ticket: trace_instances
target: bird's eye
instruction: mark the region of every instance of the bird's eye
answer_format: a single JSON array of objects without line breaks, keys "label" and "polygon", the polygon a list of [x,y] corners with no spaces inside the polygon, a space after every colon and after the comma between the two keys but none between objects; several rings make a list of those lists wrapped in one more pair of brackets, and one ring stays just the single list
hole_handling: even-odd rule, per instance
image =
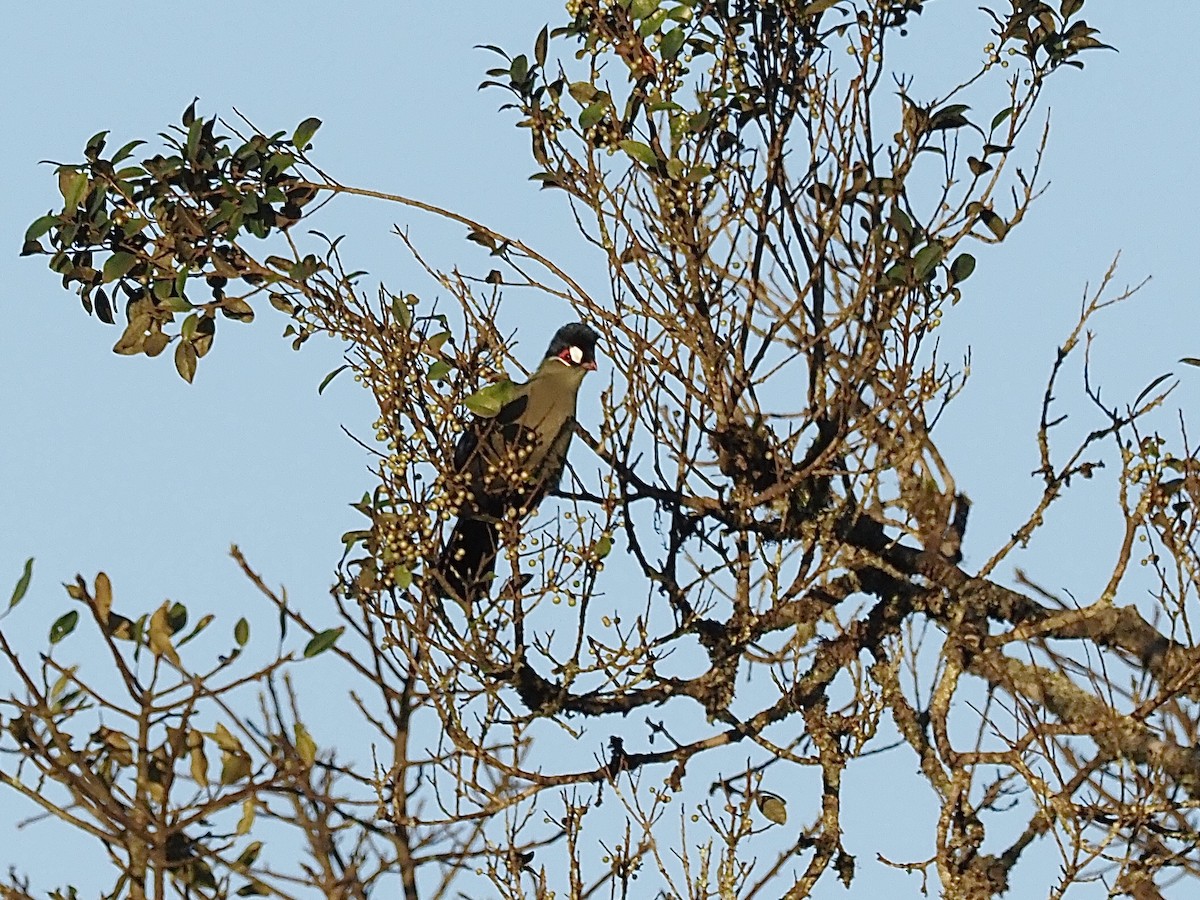
[{"label": "bird's eye", "polygon": [[569,348],[569,356],[572,363],[579,366],[583,361],[583,352],[579,347],[573,346]]}]

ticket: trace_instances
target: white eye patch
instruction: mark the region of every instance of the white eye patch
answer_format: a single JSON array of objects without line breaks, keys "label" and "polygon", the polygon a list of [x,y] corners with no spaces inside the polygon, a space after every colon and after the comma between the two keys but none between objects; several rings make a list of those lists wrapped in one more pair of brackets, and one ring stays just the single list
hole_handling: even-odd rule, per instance
[{"label": "white eye patch", "polygon": [[582,363],[583,359],[583,352],[579,347],[573,346],[569,348],[569,356],[572,363],[578,365]]}]

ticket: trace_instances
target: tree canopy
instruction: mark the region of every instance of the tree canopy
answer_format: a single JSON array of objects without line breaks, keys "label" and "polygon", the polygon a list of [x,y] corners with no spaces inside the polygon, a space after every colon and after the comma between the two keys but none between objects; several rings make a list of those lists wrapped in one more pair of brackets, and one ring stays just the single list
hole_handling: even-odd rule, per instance
[{"label": "tree canopy", "polygon": [[[22,252],[43,257],[88,313],[121,329],[114,352],[173,359],[155,371],[194,380],[217,339],[217,323],[250,323],[267,303],[290,318],[285,334],[296,349],[318,334],[344,342],[346,371],[375,399],[377,418],[352,427],[371,456],[375,488],[356,503],[363,526],[346,534],[328,610],[300,610],[235,548],[235,561],[280,624],[269,636],[225,610],[135,609],[103,572],[66,586],[77,605],[53,624],[46,649],[0,644],[20,687],[6,699],[4,785],[104,845],[114,864],[109,897],[364,895],[401,890],[406,897],[808,897],[825,881],[851,886],[866,865],[894,865],[948,899],[1002,896],[1037,848],[1055,847],[1057,869],[1039,874],[1045,894],[1066,897],[1100,878],[1112,896],[1155,897],[1168,881],[1195,875],[1196,649],[1189,618],[1195,600],[1200,466],[1183,430],[1166,436],[1143,425],[1172,390],[1167,375],[1114,404],[1084,375],[1097,424],[1076,444],[1057,440],[1067,376],[1087,351],[1094,314],[1131,296],[1103,277],[1052,360],[1038,427],[1040,497],[1008,540],[964,555],[972,504],[940,452],[936,426],[969,377],[969,359],[947,359],[937,340],[943,316],[969,306],[977,253],[993,253],[1035,208],[1047,135],[1040,103],[1046,85],[1106,46],[1083,18],[1084,1],[991,0],[982,11],[993,33],[980,65],[934,91],[893,67],[888,50],[903,35],[919,41],[925,0],[788,1],[575,0],[521,52],[495,46],[485,82],[524,130],[546,202],[567,203],[604,279],[449,208],[341,181],[321,164],[318,118],[279,131],[190,105],[154,146],[101,133],[86,141],[82,161],[55,166],[63,205],[31,223]],[[525,291],[599,331],[607,378],[591,428],[579,424],[568,476],[533,518],[511,517],[496,590],[476,603],[443,602],[429,582],[455,502],[448,462],[467,417],[495,415],[506,387],[532,364],[495,325],[502,303]],[[438,265],[403,226],[395,235],[429,277],[429,290],[397,291],[374,281],[319,224],[324,202],[369,197],[454,223],[491,255],[487,272]],[[1127,530],[1098,597],[1065,597],[1000,567],[1041,534],[1046,515],[1101,469],[1110,474]],[[925,785],[938,811],[903,825],[929,832],[928,858],[865,860],[850,850],[843,789],[852,764],[881,754]],[[356,724],[336,744],[320,745],[309,726],[337,689]],[[103,652],[77,664],[63,658],[85,628]],[[301,680],[310,665],[322,667],[320,694]],[[8,608],[22,601],[31,577],[26,566]],[[4,892],[31,897],[18,872]]]}]

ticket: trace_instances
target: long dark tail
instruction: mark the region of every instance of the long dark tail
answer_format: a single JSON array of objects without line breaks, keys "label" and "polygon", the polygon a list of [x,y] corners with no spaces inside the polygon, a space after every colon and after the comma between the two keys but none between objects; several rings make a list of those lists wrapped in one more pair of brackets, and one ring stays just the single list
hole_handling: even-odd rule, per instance
[{"label": "long dark tail", "polygon": [[438,587],[440,594],[454,598],[463,603],[469,603],[488,594],[494,574],[496,558],[498,551],[498,529],[492,522],[463,516],[458,519],[449,537],[438,566],[441,583]]}]

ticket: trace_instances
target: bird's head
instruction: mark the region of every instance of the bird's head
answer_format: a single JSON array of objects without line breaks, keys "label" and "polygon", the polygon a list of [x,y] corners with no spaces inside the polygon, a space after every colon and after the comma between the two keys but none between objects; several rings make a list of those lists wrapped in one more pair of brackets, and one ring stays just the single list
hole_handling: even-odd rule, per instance
[{"label": "bird's head", "polygon": [[545,354],[545,361],[556,360],[569,368],[581,370],[581,373],[597,369],[595,350],[599,335],[591,328],[579,321],[562,326],[555,334]]}]

